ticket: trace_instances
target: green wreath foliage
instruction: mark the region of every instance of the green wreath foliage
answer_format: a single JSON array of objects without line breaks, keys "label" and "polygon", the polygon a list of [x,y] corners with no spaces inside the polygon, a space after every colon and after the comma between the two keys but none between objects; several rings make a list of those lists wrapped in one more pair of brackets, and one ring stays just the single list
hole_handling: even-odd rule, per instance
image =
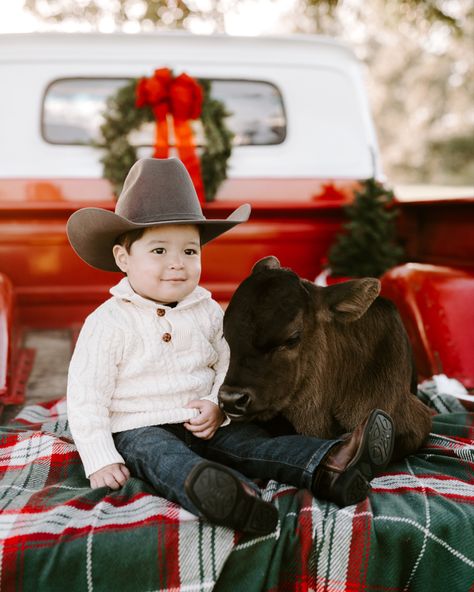
[{"label": "green wreath foliage", "polygon": [[[136,87],[140,79],[134,79],[129,83],[122,87],[108,99],[101,131],[103,141],[95,143],[94,146],[103,149],[105,153],[101,160],[103,167],[103,175],[112,185],[116,197],[120,194],[125,178],[130,168],[138,160],[136,148],[129,143],[128,136],[131,132],[140,128],[143,124],[156,121],[152,110],[148,105],[140,108],[135,107]],[[206,201],[212,201],[221,183],[227,178],[228,160],[231,154],[233,133],[226,126],[225,119],[228,115],[223,103],[211,97],[211,83],[206,80],[198,80],[203,90],[203,100],[201,117],[206,143],[200,155],[201,171]]]}]

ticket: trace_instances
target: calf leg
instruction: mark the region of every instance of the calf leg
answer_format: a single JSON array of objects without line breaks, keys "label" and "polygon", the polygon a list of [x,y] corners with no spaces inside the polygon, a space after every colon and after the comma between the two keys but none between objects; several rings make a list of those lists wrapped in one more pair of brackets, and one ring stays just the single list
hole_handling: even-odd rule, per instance
[{"label": "calf leg", "polygon": [[424,404],[414,395],[410,393],[402,399],[402,401],[391,413],[395,426],[396,433],[394,449],[392,460],[396,461],[416,452],[425,442],[431,430],[432,422],[432,415],[430,409]]}]

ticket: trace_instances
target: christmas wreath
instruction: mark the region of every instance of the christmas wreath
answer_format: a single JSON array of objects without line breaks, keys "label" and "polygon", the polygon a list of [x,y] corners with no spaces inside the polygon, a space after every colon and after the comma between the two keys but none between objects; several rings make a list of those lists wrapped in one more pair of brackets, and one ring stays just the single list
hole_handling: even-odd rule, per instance
[{"label": "christmas wreath", "polygon": [[[225,124],[225,119],[228,115],[222,102],[211,97],[211,84],[205,80],[196,80],[184,73],[175,77],[169,68],[156,69],[151,78],[133,79],[108,99],[103,123],[101,127],[102,141],[94,145],[106,151],[101,160],[103,164],[103,176],[111,182],[115,195],[119,194],[128,171],[138,158],[136,147],[130,144],[128,137],[131,132],[138,130],[145,123],[156,122],[153,158],[168,158],[170,145],[169,134],[172,128],[177,156],[183,161],[194,182],[200,201],[212,201],[220,184],[227,177],[227,162],[231,152],[232,134]],[[200,119],[206,142],[198,156],[190,120]]]}]

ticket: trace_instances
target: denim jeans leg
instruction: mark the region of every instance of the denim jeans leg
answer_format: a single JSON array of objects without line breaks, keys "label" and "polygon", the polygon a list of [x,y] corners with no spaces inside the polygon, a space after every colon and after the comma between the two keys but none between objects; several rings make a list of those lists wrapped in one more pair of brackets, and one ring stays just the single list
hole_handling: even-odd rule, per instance
[{"label": "denim jeans leg", "polygon": [[230,466],[251,478],[272,479],[301,488],[311,489],[315,471],[328,450],[342,440],[326,440],[300,435],[295,435],[272,437],[261,427],[251,423],[233,423],[220,428],[206,446],[206,457],[220,463]]},{"label": "denim jeans leg", "polygon": [[177,503],[195,515],[201,515],[185,493],[184,484],[186,478],[192,469],[204,459],[194,451],[192,445],[185,441],[184,427],[180,424],[162,426],[152,426],[134,429],[116,433],[113,436],[117,449],[123,457],[132,475],[138,477],[151,484],[159,495]]},{"label": "denim jeans leg", "polygon": [[[191,470],[202,461],[206,447],[206,441],[195,437],[181,424],[169,424],[162,426],[152,426],[115,433],[113,436],[117,449],[123,457],[132,475],[142,479],[151,484],[158,494],[169,500],[177,503],[195,515],[202,516],[185,492],[184,483]],[[248,478],[236,470],[232,470],[237,478],[255,490],[258,490],[257,486]]]}]

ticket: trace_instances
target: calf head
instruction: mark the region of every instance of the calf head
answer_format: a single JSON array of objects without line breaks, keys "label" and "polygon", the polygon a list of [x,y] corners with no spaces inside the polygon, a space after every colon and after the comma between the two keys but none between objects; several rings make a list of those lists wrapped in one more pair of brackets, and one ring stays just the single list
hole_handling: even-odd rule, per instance
[{"label": "calf head", "polygon": [[380,283],[374,279],[357,280],[326,288],[320,288],[298,277],[293,271],[282,268],[275,257],[268,257],[256,263],[250,276],[243,281],[236,291],[226,311],[224,319],[224,334],[231,351],[229,369],[219,393],[220,406],[232,420],[269,419],[289,407],[295,395],[311,377],[318,365],[323,367],[327,360],[330,326],[335,323],[344,324],[349,323],[361,317],[379,293]]}]

